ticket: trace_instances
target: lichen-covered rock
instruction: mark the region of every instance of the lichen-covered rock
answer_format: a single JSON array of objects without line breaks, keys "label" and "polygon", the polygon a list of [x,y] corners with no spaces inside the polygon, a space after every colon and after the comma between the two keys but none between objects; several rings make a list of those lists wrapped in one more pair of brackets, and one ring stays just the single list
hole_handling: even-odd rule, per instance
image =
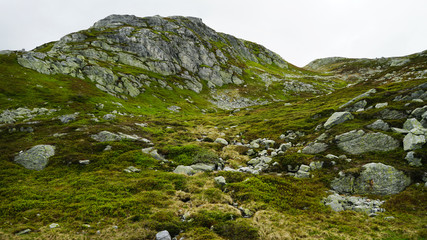
[{"label": "lichen-covered rock", "polygon": [[168,231],[166,230],[159,232],[156,234],[156,240],[170,240],[172,239]]},{"label": "lichen-covered rock", "polygon": [[99,142],[118,141],[124,140],[133,141],[141,141],[146,143],[150,143],[150,141],[148,139],[142,138],[136,135],[130,135],[122,133],[119,132],[118,134],[109,132],[110,131],[102,131],[97,134],[95,134],[91,135],[91,138]]},{"label": "lichen-covered rock", "polygon": [[222,186],[226,185],[226,181],[224,177],[223,176],[219,176],[214,178],[215,183]]},{"label": "lichen-covered rock", "polygon": [[410,166],[418,167],[422,166],[421,159],[422,158],[419,158],[415,157],[415,152],[411,151],[409,152],[408,152],[405,158],[408,162]]},{"label": "lichen-covered rock", "polygon": [[359,154],[367,152],[378,151],[390,151],[396,149],[400,145],[399,141],[385,134],[381,133],[366,133],[362,130],[354,130],[337,136],[336,135],[335,139],[339,148],[344,151],[351,154]]},{"label": "lichen-covered rock", "polygon": [[336,112],[331,115],[331,117],[325,122],[324,127],[324,128],[328,129],[336,125],[348,120],[354,119],[353,115],[349,112]]},{"label": "lichen-covered rock", "polygon": [[340,193],[359,194],[389,195],[398,193],[404,190],[411,182],[410,178],[402,172],[395,169],[394,167],[380,163],[370,163],[362,166],[362,169],[359,176],[355,176],[351,174],[345,174],[340,171],[339,177],[334,179],[331,183],[331,188]]},{"label": "lichen-covered rock", "polygon": [[33,170],[43,170],[48,163],[49,158],[55,154],[55,147],[50,145],[37,145],[26,151],[22,152],[21,152],[15,157],[14,161],[28,169]]},{"label": "lichen-covered rock", "polygon": [[218,143],[219,143],[223,145],[228,145],[228,143],[225,139],[221,138],[218,138],[213,142]]}]

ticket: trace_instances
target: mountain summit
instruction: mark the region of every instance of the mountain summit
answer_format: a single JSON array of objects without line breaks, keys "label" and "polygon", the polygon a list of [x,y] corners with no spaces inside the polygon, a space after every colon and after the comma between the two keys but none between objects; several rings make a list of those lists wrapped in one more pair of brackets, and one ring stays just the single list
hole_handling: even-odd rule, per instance
[{"label": "mountain summit", "polygon": [[[263,85],[270,93],[265,93],[255,96],[270,100],[283,98],[283,91],[296,91],[316,93],[332,90],[335,83],[321,78],[312,78],[313,74],[307,76],[306,71],[299,69],[283,60],[280,56],[260,45],[231,36],[227,34],[217,32],[205,25],[200,18],[178,16],[170,17],[163,17],[157,16],[141,18],[131,15],[111,15],[97,22],[89,29],[69,34],[57,41],[46,44],[22,55],[18,60],[21,65],[45,74],[64,74],[83,79],[87,78],[94,82],[98,88],[115,96],[124,98],[137,96],[144,92],[151,84],[160,85],[166,89],[186,89],[199,93],[205,89],[232,88]],[[310,83],[300,79],[311,79]]]}]

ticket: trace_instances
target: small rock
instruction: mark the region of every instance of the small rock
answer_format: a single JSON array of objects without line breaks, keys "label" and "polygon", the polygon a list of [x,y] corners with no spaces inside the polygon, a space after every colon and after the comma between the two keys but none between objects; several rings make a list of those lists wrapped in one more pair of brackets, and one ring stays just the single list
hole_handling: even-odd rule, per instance
[{"label": "small rock", "polygon": [[311,162],[310,165],[309,164],[311,170],[314,170],[321,169],[323,165],[323,161],[314,161],[316,162]]},{"label": "small rock", "polygon": [[108,151],[112,150],[112,146],[111,145],[107,145],[104,149],[103,151]]},{"label": "small rock", "polygon": [[189,175],[189,176],[194,175],[195,171],[192,167],[188,166],[181,165],[177,166],[175,170],[173,172],[178,174],[182,174]]},{"label": "small rock", "polygon": [[416,135],[412,133],[409,133],[404,137],[403,142],[404,150],[407,151],[419,149],[426,143],[426,139],[424,135]]},{"label": "small rock", "polygon": [[159,232],[156,234],[156,240],[171,240],[171,237],[168,231],[166,230]]},{"label": "small rock", "polygon": [[410,132],[409,131],[404,129],[399,128],[391,127],[391,130],[394,132],[402,134],[406,134]]},{"label": "small rock", "polygon": [[422,128],[422,126],[420,122],[416,119],[414,118],[410,118],[412,119],[407,119],[404,124],[403,127],[403,129],[410,131],[413,129],[418,128]]},{"label": "small rock", "polygon": [[112,114],[106,114],[102,117],[104,120],[111,121],[109,120],[114,120],[116,117],[116,115]]},{"label": "small rock", "polygon": [[325,122],[324,127],[324,128],[329,129],[334,126],[348,120],[354,119],[353,115],[349,112],[336,112],[331,115],[331,117]]},{"label": "small rock", "polygon": [[23,230],[15,234],[16,235],[18,236],[21,235],[27,234],[31,232],[31,229],[26,229],[24,230]]},{"label": "small rock", "polygon": [[214,178],[215,183],[222,186],[226,185],[226,181],[224,177],[223,176],[219,176]]},{"label": "small rock", "polygon": [[377,109],[382,108],[388,106],[388,103],[386,102],[384,103],[379,103],[375,105],[376,110]]},{"label": "small rock", "polygon": [[328,145],[326,143],[316,142],[315,143],[311,143],[306,146],[302,151],[302,153],[307,154],[317,154],[326,151],[328,149]]},{"label": "small rock", "polygon": [[72,121],[75,121],[79,113],[75,113],[73,114],[63,115],[58,117],[59,120],[63,123],[68,123]]},{"label": "small rock", "polygon": [[141,170],[133,166],[130,166],[125,169],[123,171],[127,173],[133,173],[140,172]]},{"label": "small rock", "polygon": [[218,143],[219,143],[223,145],[228,145],[228,143],[225,139],[221,138],[218,138],[213,142]]},{"label": "small rock", "polygon": [[396,218],[392,216],[388,216],[383,218],[385,219],[383,220],[393,220]]},{"label": "small rock", "polygon": [[378,130],[388,131],[390,129],[389,125],[385,122],[383,120],[379,119],[380,120],[377,120],[373,123],[369,125],[365,126],[371,129]]},{"label": "small rock", "polygon": [[332,154],[327,154],[325,157],[332,160],[335,159],[337,159],[340,158]]},{"label": "small rock", "polygon": [[421,159],[422,158],[416,158],[415,156],[415,152],[411,151],[409,152],[408,152],[405,158],[408,162],[410,166],[418,167],[422,166]]},{"label": "small rock", "polygon": [[59,227],[59,224],[55,223],[53,223],[49,225],[49,229],[50,227],[51,229]]},{"label": "small rock", "polygon": [[79,164],[84,165],[88,165],[90,162],[90,160],[79,160]]}]

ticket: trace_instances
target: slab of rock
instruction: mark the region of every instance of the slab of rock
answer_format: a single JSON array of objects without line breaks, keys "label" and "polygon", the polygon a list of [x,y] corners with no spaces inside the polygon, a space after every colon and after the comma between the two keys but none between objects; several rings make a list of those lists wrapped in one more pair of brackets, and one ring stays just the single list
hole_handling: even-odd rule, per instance
[{"label": "slab of rock", "polygon": [[390,128],[388,124],[389,123],[384,122],[384,121],[380,119],[378,120],[377,120],[373,123],[369,125],[365,126],[368,128],[376,130],[388,131]]},{"label": "slab of rock", "polygon": [[328,145],[325,143],[317,142],[315,143],[311,143],[306,146],[302,151],[302,153],[307,154],[317,154],[326,151],[328,149]]},{"label": "slab of rock", "polygon": [[403,119],[407,117],[407,116],[408,115],[403,112],[396,110],[385,109],[380,112],[380,115],[382,119],[392,120]]},{"label": "slab of rock", "polygon": [[55,154],[55,147],[51,145],[37,145],[24,152],[21,151],[15,158],[14,161],[28,169],[33,170],[43,170],[48,163],[49,158]]},{"label": "slab of rock", "polygon": [[410,178],[402,172],[395,169],[394,167],[380,163],[369,163],[362,166],[362,170],[359,176],[354,176],[351,174],[345,174],[340,171],[339,177],[334,179],[331,183],[331,188],[340,193],[357,194],[389,195],[398,193],[404,190],[411,182]]},{"label": "slab of rock", "polygon": [[388,103],[386,102],[384,103],[379,103],[375,105],[376,110],[377,109],[382,108],[388,106]]},{"label": "slab of rock", "polygon": [[377,151],[390,151],[396,149],[400,145],[399,141],[385,134],[381,133],[366,133],[362,130],[354,130],[337,136],[336,135],[335,139],[339,148],[344,151],[351,154],[360,154],[368,152]]},{"label": "slab of rock", "polygon": [[68,123],[76,120],[79,113],[75,113],[73,114],[63,115],[58,117],[59,120],[63,123]]},{"label": "slab of rock", "polygon": [[426,143],[426,137],[423,135],[417,135],[410,132],[404,137],[403,142],[403,146],[405,151],[409,151],[419,149]]},{"label": "slab of rock", "polygon": [[329,129],[334,126],[348,120],[354,119],[353,115],[349,112],[336,112],[331,115],[331,117],[325,122],[324,127],[324,128]]},{"label": "slab of rock", "polygon": [[210,164],[200,163],[196,163],[198,164],[194,164],[190,166],[193,170],[198,171],[203,171],[201,172],[210,171],[214,171],[216,167],[215,168],[215,164]]}]

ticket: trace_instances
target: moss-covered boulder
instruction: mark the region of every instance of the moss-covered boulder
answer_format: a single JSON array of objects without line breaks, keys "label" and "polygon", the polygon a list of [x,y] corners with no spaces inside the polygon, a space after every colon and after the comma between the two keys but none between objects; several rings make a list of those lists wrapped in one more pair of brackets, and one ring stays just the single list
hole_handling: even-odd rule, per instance
[{"label": "moss-covered boulder", "polygon": [[43,170],[48,163],[49,157],[53,156],[55,153],[55,147],[50,145],[37,145],[26,151],[22,151],[14,158],[15,162],[23,166],[28,169],[33,170]]},{"label": "moss-covered boulder", "polygon": [[368,152],[379,151],[390,151],[395,149],[400,146],[400,142],[397,140],[386,134],[378,132],[374,133],[366,133],[362,130],[354,130],[337,136],[336,135],[335,139],[339,148],[344,151],[350,154],[360,154]]}]

